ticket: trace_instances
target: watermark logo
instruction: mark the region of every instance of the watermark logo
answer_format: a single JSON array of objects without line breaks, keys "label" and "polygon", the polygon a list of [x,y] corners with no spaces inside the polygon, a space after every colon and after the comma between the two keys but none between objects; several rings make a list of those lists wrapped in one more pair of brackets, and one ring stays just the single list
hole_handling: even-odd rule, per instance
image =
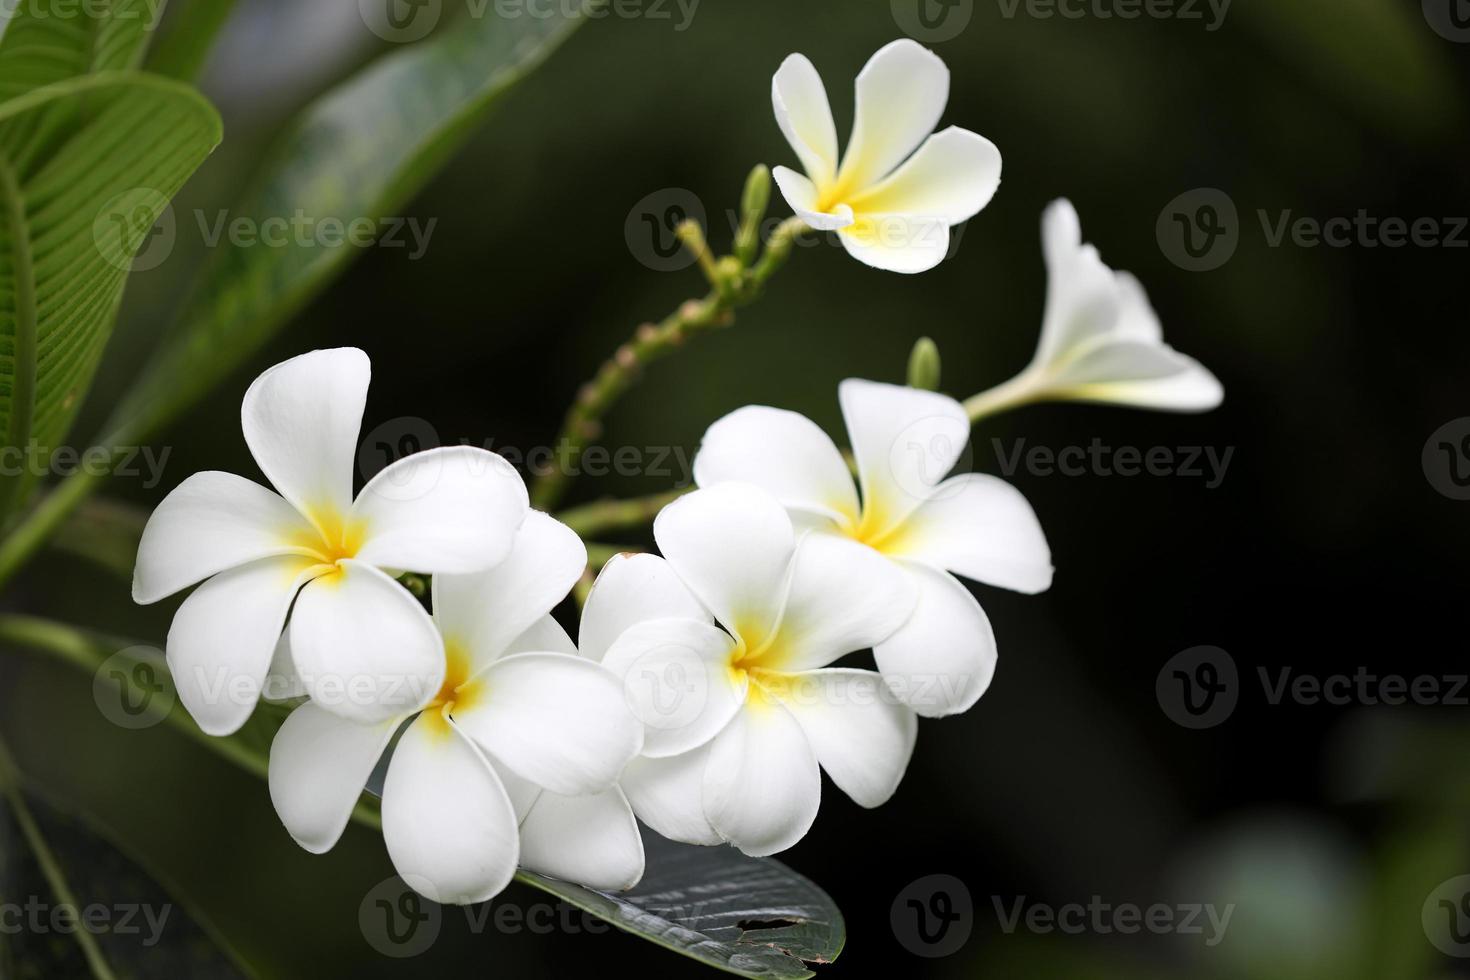
[{"label": "watermark logo", "polygon": [[967,886],[959,878],[945,874],[934,874],[917,879],[899,892],[890,909],[890,924],[895,937],[904,948],[914,955],[927,958],[936,958],[950,955],[960,950],[970,938],[974,924],[973,902]]},{"label": "watermark logo", "polygon": [[891,13],[896,24],[901,31],[918,41],[926,43],[937,43],[952,40],[961,34],[971,22],[974,11],[974,0],[890,0]]},{"label": "watermark logo", "polygon": [[443,0],[358,0],[359,13],[364,23],[372,33],[390,43],[412,43],[425,37],[438,25],[443,13]]},{"label": "watermark logo", "polygon": [[1156,696],[1161,709],[1175,723],[1190,729],[1207,729],[1223,723],[1235,711],[1240,695],[1240,682],[1234,659],[1220,647],[1198,646],[1183,651],[1170,658],[1159,672],[1156,679]]},{"label": "watermark logo", "polygon": [[1459,958],[1470,958],[1470,875],[1460,875],[1442,882],[1427,897],[1421,909],[1421,923],[1426,936],[1436,949],[1448,956]]},{"label": "watermark logo", "polygon": [[703,203],[696,194],[685,188],[671,187],[654,191],[638,201],[629,211],[624,227],[625,243],[635,259],[650,270],[661,272],[681,271],[693,265],[697,258],[681,242],[676,232],[679,225],[686,221],[693,221],[703,227],[707,226],[707,216]]},{"label": "watermark logo", "polygon": [[93,223],[93,239],[100,253],[109,264],[120,270],[147,271],[160,266],[172,252],[177,240],[177,220],[168,199],[156,190],[149,188],[135,188],[117,195],[107,201],[99,211]]},{"label": "watermark logo", "polygon": [[624,676],[625,700],[634,716],[645,725],[656,730],[678,731],[695,724],[704,715],[709,702],[710,686],[705,659],[694,649],[678,645],[663,645],[647,652],[636,660]]},{"label": "watermark logo", "polygon": [[166,680],[168,670],[164,652],[149,646],[134,646],[118,652],[107,658],[94,674],[92,689],[94,701],[102,715],[119,727],[131,730],[149,729],[167,718],[177,698]]},{"label": "watermark logo", "polygon": [[1422,8],[1424,16],[1430,27],[1443,38],[1452,42],[1465,43],[1470,42],[1470,0],[1422,0]]},{"label": "watermark logo", "polygon": [[431,883],[410,874],[406,879],[395,876],[381,882],[366,894],[359,907],[359,926],[364,939],[378,952],[391,958],[412,958],[428,950],[438,938],[442,923],[442,908],[420,894],[431,890]]},{"label": "watermark logo", "polygon": [[1421,456],[1421,463],[1426,479],[1433,488],[1445,497],[1455,500],[1470,500],[1470,417],[1462,417],[1446,423],[1436,430],[1425,443]]},{"label": "watermark logo", "polygon": [[907,425],[896,434],[889,447],[888,465],[895,484],[916,503],[948,497],[963,491],[963,485],[959,481],[945,486],[946,477],[953,472],[964,473],[973,469],[973,448],[969,440],[971,426],[963,416],[940,414],[919,419]]},{"label": "watermark logo", "polygon": [[1187,191],[1171,200],[1160,213],[1156,225],[1156,237],[1162,253],[1177,266],[1188,271],[1202,272],[1216,269],[1225,264],[1235,253],[1240,237],[1239,216],[1233,200],[1222,190],[1206,187]]},{"label": "watermark logo", "polygon": [[437,430],[430,422],[419,417],[397,417],[379,425],[361,438],[358,453],[359,473],[364,481],[369,480],[388,467],[408,457],[441,446]]}]

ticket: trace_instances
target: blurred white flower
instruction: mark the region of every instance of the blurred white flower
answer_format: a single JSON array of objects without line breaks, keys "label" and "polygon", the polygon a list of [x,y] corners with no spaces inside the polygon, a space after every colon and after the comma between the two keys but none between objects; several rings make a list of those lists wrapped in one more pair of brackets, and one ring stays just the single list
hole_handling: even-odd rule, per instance
[{"label": "blurred white flower", "polygon": [[1161,325],[1140,282],[1127,272],[1115,272],[1103,263],[1095,246],[1083,243],[1077,213],[1068,200],[1054,201],[1044,212],[1042,226],[1044,255],[1048,272],[1048,289],[1040,342],[1032,362],[1020,375],[995,389],[976,396],[967,403],[972,418],[1028,402],[1068,400],[1110,403],[1169,411],[1203,411],[1215,408],[1223,399],[1222,385],[1204,366],[1164,344]]},{"label": "blurred white flower", "polygon": [[581,618],[580,651],[621,677],[628,702],[645,725],[643,755],[628,766],[620,785],[640,818],[670,839],[702,844],[730,842],[749,855],[767,855],[789,848],[807,834],[821,799],[819,765],[856,803],[871,808],[889,799],[902,777],[916,741],[917,717],[889,694],[875,672],[827,666],[845,654],[871,646],[893,632],[909,614],[915,597],[906,577],[869,550],[831,535],[801,537],[776,499],[756,487],[732,484],[696,492],[668,506],[655,521],[655,536],[664,558],[647,555],[613,558],[598,577]]},{"label": "blurred white flower", "polygon": [[874,54],[857,78],[854,127],[839,164],[836,128],[823,84],[813,64],[801,54],[789,55],[773,77],[772,96],[777,122],[805,170],[805,175],[777,165],[772,173],[789,206],[814,230],[836,230],[848,253],[875,268],[906,273],[923,272],[939,264],[948,252],[950,227],[967,220],[986,206],[999,186],[1002,159],[995,145],[981,136],[955,126],[933,133],[949,97],[949,71],[938,56],[910,39],[891,42]]},{"label": "blurred white flower", "polygon": [[842,453],[816,424],[798,413],[762,406],[745,407],[716,422],[705,434],[693,467],[697,484],[714,488],[734,481],[759,485],[775,495],[799,523],[815,530],[813,541],[831,537],[847,540],[865,557],[844,571],[846,575],[900,575],[918,595],[916,608],[902,627],[873,646],[878,668],[896,695],[921,715],[937,717],[965,711],[981,697],[993,679],[997,648],[988,618],[969,591],[952,574],[1027,593],[1045,591],[1053,580],[1050,550],[1032,508],[1017,490],[998,478],[973,472],[949,477],[968,444],[970,424],[962,406],[947,395],[849,378],[838,387],[861,487],[861,501]]},{"label": "blurred white flower", "polygon": [[336,844],[374,767],[396,731],[404,727],[390,758],[382,794],[382,827],[389,854],[399,875],[437,902],[467,904],[490,899],[510,882],[518,863],[532,870],[608,890],[630,888],[643,874],[643,850],[635,823],[616,781],[642,744],[642,728],[624,702],[622,685],[611,672],[577,655],[573,644],[549,614],[585,569],[586,550],[572,530],[542,513],[530,513],[508,558],[485,573],[435,576],[433,586],[434,623],[443,636],[447,662],[442,686],[407,713],[370,725],[340,717],[311,702],[294,710],[276,736],[270,754],[269,782],[272,799],[285,827],[305,849],[320,854]]},{"label": "blurred white flower", "polygon": [[237,730],[252,712],[290,610],[291,653],[310,694],[340,714],[370,722],[398,715],[442,680],[445,651],[423,607],[392,577],[400,571],[468,574],[504,560],[529,509],[525,484],[500,455],[469,447],[436,449],[399,460],[368,482],[354,502],[352,491],[358,437],[370,376],[369,360],[361,350],[346,348],[308,353],[273,367],[258,378],[245,395],[241,416],[245,439],[256,461],[278,493],[231,473],[202,472],[185,479],[153,512],[142,537],[135,567],[133,599],[147,605],[203,581],[178,609],[167,637],[167,658],[181,699],[203,731],[220,736]]}]

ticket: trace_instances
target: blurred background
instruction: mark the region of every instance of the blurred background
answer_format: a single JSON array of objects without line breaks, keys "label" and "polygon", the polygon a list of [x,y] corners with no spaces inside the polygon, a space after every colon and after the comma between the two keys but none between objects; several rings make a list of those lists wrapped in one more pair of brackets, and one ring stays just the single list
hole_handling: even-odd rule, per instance
[{"label": "blurred background", "polygon": [[[673,447],[668,473],[583,479],[572,501],[667,490],[710,422],[746,403],[797,409],[843,440],[835,385],[849,375],[896,382],[919,335],[938,341],[947,392],[965,398],[1023,368],[1037,341],[1045,285],[1037,223],[1047,201],[1069,196],[1106,261],[1146,284],[1171,344],[1212,368],[1227,389],[1223,408],[1200,417],[1062,404],[1023,409],[977,427],[970,467],[1008,476],[1032,501],[1054,549],[1055,587],[1033,598],[977,586],[1001,648],[996,684],[973,712],[923,726],[908,776],[891,803],[869,812],[828,791],[814,832],[780,859],[828,889],[848,919],[848,948],[821,976],[1027,977],[1416,978],[1461,975],[1462,944],[1432,895],[1470,868],[1470,735],[1464,642],[1446,626],[1463,615],[1468,506],[1424,453],[1439,428],[1469,415],[1467,104],[1470,40],[1464,0],[1237,0],[1223,9],[1185,0],[1127,20],[1101,0],[1073,18],[1011,0],[741,0],[647,4],[588,25],[508,97],[485,129],[404,212],[433,232],[425,249],[375,247],[160,443],[171,449],[161,486],[116,479],[111,495],[150,506],[197,469],[256,473],[238,429],[240,395],[261,368],[309,349],[352,344],[368,350],[377,371],[363,431],[429,422],[441,441],[527,449],[549,443],[575,390],[634,328],[704,290],[697,269],[667,269],[662,226],[670,207],[702,207],[713,246],[726,249],[744,175],[757,162],[795,164],[770,113],[770,75],[790,51],[807,53],[825,78],[842,135],[851,123],[853,77],[876,48],[908,32],[941,53],[954,77],[944,121],[986,134],[1005,154],[1003,188],[936,271],[910,278],[868,270],[826,242],[803,247],[739,321],[655,365],[608,421],[605,446]],[[703,969],[637,939],[581,927],[479,936],[452,914],[430,950],[409,961],[382,957],[358,928],[362,896],[393,873],[378,833],[354,826],[330,855],[310,857],[282,831],[263,785],[164,726],[129,732],[108,723],[77,673],[33,659],[6,664],[0,719],[20,763],[54,797],[91,813],[195,907],[263,977],[558,976],[608,965],[677,976]],[[226,122],[226,141],[176,201],[178,244],[159,267],[137,273],[87,414],[95,427],[135,373],[207,251],[194,212],[224,209],[290,113],[384,48],[349,1],[240,0],[203,77]],[[120,580],[52,555],[23,572],[6,604],[161,643],[176,601],[137,610]],[[1009,924],[1013,909],[1095,904],[1235,907],[1222,939],[1175,928],[1129,934],[1091,924],[1077,934]],[[1001,471],[1017,447],[1092,446],[1168,449],[1178,471],[1165,477]],[[1205,644],[1236,674],[1227,709],[1200,728],[1176,723],[1170,658]],[[1435,222],[1441,245],[1390,247],[1366,232],[1341,247],[1274,238],[1279,223],[1359,214]],[[914,940],[890,913],[932,875],[948,875],[969,938],[944,956]],[[1378,681],[1354,684],[1340,704],[1273,693],[1288,676],[1436,677],[1439,704],[1385,705]],[[1196,213],[1200,188],[1220,190],[1236,210],[1234,231],[1198,272],[1169,235],[1172,211]],[[518,883],[496,902],[530,906],[544,898]]]}]

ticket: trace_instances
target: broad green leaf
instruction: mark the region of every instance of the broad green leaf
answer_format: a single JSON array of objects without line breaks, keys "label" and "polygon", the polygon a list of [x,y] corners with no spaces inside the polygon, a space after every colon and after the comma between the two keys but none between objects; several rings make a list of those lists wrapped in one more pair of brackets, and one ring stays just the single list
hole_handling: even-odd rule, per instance
[{"label": "broad green leaf", "polygon": [[[812,882],[774,860],[747,857],[732,848],[685,846],[645,833],[647,871],[641,884],[626,893],[607,894],[524,871],[517,878],[624,930],[726,972],[760,978],[804,978],[814,975],[804,964],[831,962],[845,943],[845,924],[832,899]],[[163,660],[136,645],[51,622],[16,616],[0,616],[0,641],[46,650],[77,667],[95,673],[105,659],[114,669],[107,674],[131,704],[140,704],[144,696],[172,706],[166,718],[203,744],[258,777],[266,776],[271,740],[290,708],[263,703],[240,733],[223,739],[203,735],[176,702]],[[361,801],[353,819],[371,826],[378,826],[377,800],[368,792]],[[143,675],[150,691],[123,689]]]},{"label": "broad green leaf", "polygon": [[63,977],[94,977],[104,980],[163,976],[228,978],[245,977],[250,974],[202,919],[188,909],[149,873],[91,825],[67,815],[25,787],[5,757],[0,764],[0,899],[16,908],[0,935],[0,975],[12,980],[46,980]]},{"label": "broad green leaf", "polygon": [[[0,435],[1,445],[44,455],[62,443],[89,385],[116,317],[133,256],[150,237],[169,200],[220,141],[220,119],[206,101],[186,85],[135,73],[107,72],[44,86],[0,105]],[[23,476],[0,488],[0,505],[17,502],[24,490]],[[28,126],[28,119],[54,120],[64,114],[66,125]]]},{"label": "broad green leaf", "polygon": [[[584,19],[578,9],[544,16],[470,18],[425,41],[386,55],[309,107],[283,138],[232,215],[257,222],[291,220],[299,214],[311,221],[380,221],[390,217],[434,174],[499,98],[549,55]],[[222,248],[213,255],[177,326],[111,420],[108,439],[125,442],[143,439],[208,392],[214,384],[251,354],[360,253],[360,246],[344,240],[337,244],[302,243],[294,239],[282,248]]]},{"label": "broad green leaf", "polygon": [[11,99],[37,88],[76,77],[102,71],[134,69],[140,65],[149,40],[163,13],[164,0],[19,0],[0,40],[0,100]]},{"label": "broad green leaf", "polygon": [[145,510],[129,504],[103,499],[94,499],[83,503],[59,529],[50,544],[59,551],[88,560],[117,576],[125,582],[131,582],[139,544],[149,515]]},{"label": "broad green leaf", "polygon": [[523,871],[519,878],[622,929],[721,970],[752,978],[806,978],[814,975],[805,965],[831,963],[845,943],[845,923],[832,900],[815,884],[775,860],[750,858],[729,847],[699,847],[675,843],[645,830],[644,839],[647,868],[643,881],[626,893],[604,893]]}]

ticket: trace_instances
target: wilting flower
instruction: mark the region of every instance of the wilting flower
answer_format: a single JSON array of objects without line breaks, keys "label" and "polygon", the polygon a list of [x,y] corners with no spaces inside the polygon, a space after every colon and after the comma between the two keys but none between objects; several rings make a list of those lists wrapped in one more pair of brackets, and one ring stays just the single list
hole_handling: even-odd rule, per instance
[{"label": "wilting flower", "polygon": [[622,684],[607,669],[577,656],[570,640],[549,615],[585,568],[586,550],[574,533],[545,514],[530,513],[508,558],[488,571],[462,576],[437,575],[433,582],[434,623],[443,636],[446,663],[442,685],[408,712],[371,725],[340,717],[309,701],[289,715],[272,744],[269,771],[271,797],[286,828],[305,849],[322,854],[336,843],[367,780],[397,729],[404,727],[390,758],[382,793],[382,826],[388,851],[400,876],[438,902],[466,904],[486,900],[504,889],[519,863],[534,870],[606,889],[629,888],[642,875],[643,855],[637,828],[615,781],[641,747],[642,728],[624,702]]},{"label": "wilting flower", "polygon": [[836,129],[824,86],[813,64],[801,54],[789,55],[773,77],[772,96],[777,123],[805,169],[805,176],[784,167],[775,167],[772,174],[789,205],[812,229],[836,231],[849,254],[872,267],[911,274],[933,268],[947,255],[950,227],[971,218],[989,202],[999,185],[1002,159],[995,145],[975,133],[955,127],[933,133],[948,100],[949,73],[941,58],[910,39],[893,41],[874,54],[855,81],[855,125],[839,163]]},{"label": "wilting flower", "polygon": [[580,651],[621,676],[629,704],[645,726],[643,756],[628,765],[621,783],[637,814],[654,829],[675,840],[706,844],[728,841],[750,855],[766,855],[789,848],[804,836],[816,816],[820,798],[819,765],[843,791],[864,807],[878,806],[894,793],[914,748],[918,718],[888,693],[879,676],[871,671],[828,667],[841,656],[881,641],[907,618],[915,597],[906,577],[869,550],[834,536],[799,534],[777,500],[756,487],[732,484],[694,493],[668,506],[655,521],[655,537],[664,556],[617,557],[604,568],[589,597],[581,624]]},{"label": "wilting flower", "polygon": [[1160,410],[1203,411],[1219,406],[1224,394],[1219,381],[1198,362],[1164,344],[1161,325],[1142,285],[1130,273],[1114,271],[1103,263],[1095,247],[1082,241],[1078,215],[1068,200],[1053,201],[1042,216],[1043,250],[1048,272],[1048,289],[1040,342],[1032,363],[1016,378],[972,400],[975,415],[1027,402],[1066,400],[1113,403]]},{"label": "wilting flower", "polygon": [[[840,539],[865,557],[844,571],[852,589],[871,589],[898,573],[919,595],[912,616],[892,635],[875,641],[876,665],[894,692],[921,715],[940,717],[969,709],[989,687],[995,669],[996,647],[990,623],[974,597],[952,574],[1027,593],[1043,592],[1052,582],[1051,552],[1031,507],[1017,490],[998,478],[973,472],[949,477],[968,442],[970,424],[962,405],[947,396],[905,387],[848,379],[838,390],[861,486],[861,500],[841,452],[817,425],[799,413],[762,406],[745,407],[716,422],[706,433],[693,467],[700,487],[717,487],[733,481],[759,485],[775,495],[798,523],[814,530],[811,540]],[[871,575],[873,582],[853,581]]]},{"label": "wilting flower", "polygon": [[242,426],[251,453],[277,492],[223,471],[198,473],[185,480],[156,508],[144,531],[135,567],[133,599],[146,605],[203,581],[178,609],[167,637],[167,658],[182,701],[203,730],[220,736],[237,730],[252,711],[290,611],[290,650],[308,692],[330,710],[368,722],[401,714],[421,691],[437,689],[445,667],[442,642],[420,605],[392,576],[401,571],[469,574],[504,560],[529,509],[524,482],[499,455],[471,447],[437,449],[404,458],[380,472],[353,500],[353,472],[370,371],[368,357],[358,349],[312,351],[273,367],[256,380],[243,399]]}]

